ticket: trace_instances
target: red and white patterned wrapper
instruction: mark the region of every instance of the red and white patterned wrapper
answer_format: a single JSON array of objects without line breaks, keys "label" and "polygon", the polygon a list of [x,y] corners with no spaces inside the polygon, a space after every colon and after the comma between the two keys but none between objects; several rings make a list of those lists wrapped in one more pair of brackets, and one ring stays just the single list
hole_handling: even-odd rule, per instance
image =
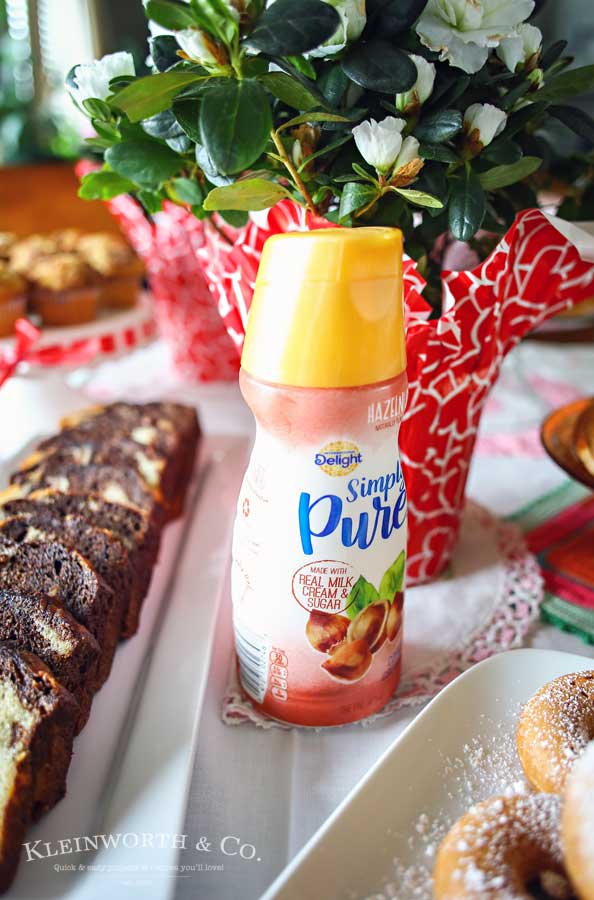
[{"label": "red and white patterned wrapper", "polygon": [[[446,567],[456,542],[469,467],[484,402],[499,373],[504,356],[526,334],[547,319],[594,294],[594,267],[540,210],[527,210],[517,216],[515,223],[488,258],[470,271],[442,272],[443,308],[441,318],[429,319],[430,309],[421,296],[425,284],[413,261],[405,256],[404,273],[409,389],[409,403],[399,438],[409,498],[408,581],[412,584],[432,579]],[[330,226],[325,220],[313,217],[290,201],[282,201],[271,210],[253,215],[247,227],[234,229],[219,220],[215,225],[196,221],[189,211],[169,206],[149,224],[130,198],[119,198],[111,204],[139,253],[147,262],[154,292],[167,300],[167,328],[173,337],[180,328],[178,362],[188,372],[198,357],[195,374],[227,378],[235,375],[263,244],[271,234]],[[216,322],[215,302],[221,318]],[[206,285],[210,290],[210,308]]]},{"label": "red and white patterned wrapper", "polygon": [[209,284],[202,270],[202,260],[206,251],[205,226],[186,209],[167,202],[162,211],[149,220],[139,205],[130,196],[121,196],[110,201],[109,206],[136,251],[144,261],[155,304],[155,314],[160,331],[172,348],[173,360],[179,372],[191,381],[233,380],[237,377],[239,362],[237,350],[219,313],[213,296],[215,292]]}]

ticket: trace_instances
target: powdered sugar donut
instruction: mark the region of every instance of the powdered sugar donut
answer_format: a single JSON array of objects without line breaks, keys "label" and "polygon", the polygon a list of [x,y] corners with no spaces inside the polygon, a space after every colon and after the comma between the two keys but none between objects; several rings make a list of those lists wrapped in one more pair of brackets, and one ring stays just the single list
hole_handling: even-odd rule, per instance
[{"label": "powdered sugar donut", "polygon": [[594,900],[594,742],[588,748],[575,765],[567,780],[563,806],[561,831],[566,867],[581,900]]},{"label": "powdered sugar donut", "polygon": [[530,885],[545,873],[553,873],[566,885],[560,841],[560,799],[557,795],[529,793],[495,797],[474,806],[453,826],[439,848],[434,871],[434,897],[438,900],[527,900],[532,896]]},{"label": "powdered sugar donut", "polygon": [[526,776],[536,790],[553,793],[561,793],[568,775],[576,761],[594,737],[594,671],[559,676],[541,688],[524,707],[521,713],[517,730],[517,749]]}]

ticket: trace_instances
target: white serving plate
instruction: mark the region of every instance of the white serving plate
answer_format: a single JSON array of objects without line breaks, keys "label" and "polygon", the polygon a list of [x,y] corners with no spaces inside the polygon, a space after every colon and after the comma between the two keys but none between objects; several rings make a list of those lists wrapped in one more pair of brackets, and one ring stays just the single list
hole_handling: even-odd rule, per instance
[{"label": "white serving plate", "polygon": [[431,900],[431,890],[424,871],[431,871],[436,847],[445,831],[473,803],[500,792],[523,778],[514,748],[515,726],[519,709],[544,683],[561,674],[593,668],[593,659],[557,651],[522,649],[499,654],[467,671],[439,694],[392,745],[265,893],[262,900],[341,900],[382,900],[386,898]]},{"label": "white serving plate", "polygon": [[[220,583],[228,553],[236,499],[247,458],[248,440],[234,437],[208,437],[203,440],[196,476],[184,517],[166,528],[150,590],[143,606],[139,633],[118,648],[110,677],[94,701],[90,720],[75,741],[66,797],[27,834],[26,841],[44,855],[44,842],[58,855],[28,860],[24,853],[15,882],[7,896],[11,900],[47,900],[51,897],[73,900],[126,900],[133,895],[148,900],[165,900],[173,895],[178,875],[176,871],[179,850],[170,837],[153,837],[153,846],[137,835],[178,835],[182,830],[194,752],[196,726],[201,710],[220,595]],[[60,853],[59,840],[105,834],[108,846],[96,851]]]}]

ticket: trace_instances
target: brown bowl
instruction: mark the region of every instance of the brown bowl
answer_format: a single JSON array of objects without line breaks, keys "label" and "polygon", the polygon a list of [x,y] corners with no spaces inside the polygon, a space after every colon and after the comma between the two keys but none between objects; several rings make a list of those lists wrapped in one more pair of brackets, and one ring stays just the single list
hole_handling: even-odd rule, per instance
[{"label": "brown bowl", "polygon": [[591,411],[594,410],[594,398],[583,398],[554,411],[544,420],[541,431],[541,441],[547,453],[567,474],[587,487],[594,489],[594,472],[590,472],[578,454],[576,447],[578,440],[581,445],[587,434],[584,430],[590,420]]}]

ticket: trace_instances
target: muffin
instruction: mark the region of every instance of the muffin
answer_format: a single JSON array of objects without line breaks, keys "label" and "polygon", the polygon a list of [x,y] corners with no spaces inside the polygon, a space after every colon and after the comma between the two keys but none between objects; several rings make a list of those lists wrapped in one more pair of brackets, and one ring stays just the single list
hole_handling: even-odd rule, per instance
[{"label": "muffin", "polygon": [[82,230],[73,227],[53,231],[48,235],[49,239],[55,241],[56,249],[60,252],[76,252],[78,248],[78,244],[83,234]]},{"label": "muffin", "polygon": [[96,316],[99,291],[92,272],[81,257],[76,254],[63,252],[39,259],[33,265],[27,277],[32,283],[32,309],[41,316],[44,324],[56,326],[66,326],[92,321]]},{"label": "muffin", "polygon": [[29,278],[29,274],[32,267],[36,262],[55,253],[57,249],[55,241],[48,236],[38,235],[32,235],[29,237],[18,241],[11,245],[9,253],[9,263],[11,268],[25,278]]},{"label": "muffin", "polygon": [[14,233],[8,232],[0,232],[0,261],[8,261],[10,254],[11,247],[17,242],[17,237]]},{"label": "muffin", "polygon": [[6,263],[0,261],[0,337],[6,337],[13,334],[15,321],[26,314],[26,283],[22,277],[9,269]]},{"label": "muffin", "polygon": [[110,308],[125,308],[134,306],[138,298],[144,271],[143,264],[124,240],[115,235],[103,233],[85,235],[78,242],[77,251],[98,276],[100,291],[100,304]]}]

